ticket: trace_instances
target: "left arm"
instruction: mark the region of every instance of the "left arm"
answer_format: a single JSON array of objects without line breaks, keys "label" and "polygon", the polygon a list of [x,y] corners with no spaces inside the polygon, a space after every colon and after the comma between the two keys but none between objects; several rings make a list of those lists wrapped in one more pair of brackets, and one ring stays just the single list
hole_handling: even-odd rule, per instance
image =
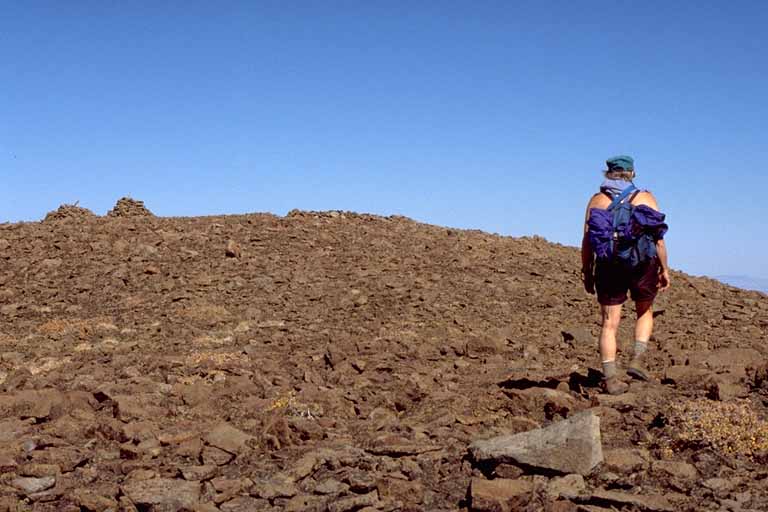
[{"label": "left arm", "polygon": [[586,291],[590,294],[594,294],[594,253],[590,243],[588,234],[589,230],[587,222],[589,218],[590,211],[597,196],[593,196],[588,203],[585,216],[581,249],[581,256],[582,266],[581,271],[583,283]]}]

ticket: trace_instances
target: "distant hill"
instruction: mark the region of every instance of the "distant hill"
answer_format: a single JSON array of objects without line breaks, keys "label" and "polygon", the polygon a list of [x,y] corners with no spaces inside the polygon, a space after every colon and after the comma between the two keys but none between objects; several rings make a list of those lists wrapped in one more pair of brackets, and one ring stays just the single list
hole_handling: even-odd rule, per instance
[{"label": "distant hill", "polygon": [[744,289],[760,291],[764,293],[768,293],[768,279],[748,276],[717,276],[714,278],[724,283]]}]

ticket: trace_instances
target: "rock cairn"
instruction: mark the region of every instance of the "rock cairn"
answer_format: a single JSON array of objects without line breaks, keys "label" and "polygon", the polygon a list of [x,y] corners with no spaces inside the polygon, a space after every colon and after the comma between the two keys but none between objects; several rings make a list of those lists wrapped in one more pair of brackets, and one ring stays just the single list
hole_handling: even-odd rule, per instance
[{"label": "rock cairn", "polygon": [[108,212],[107,217],[138,217],[155,216],[151,211],[147,209],[143,202],[129,197],[124,197],[119,199],[113,209]]},{"label": "rock cairn", "polygon": [[56,210],[47,213],[44,222],[72,219],[82,219],[95,218],[96,216],[91,210],[79,206],[76,202],[75,204],[63,204]]}]

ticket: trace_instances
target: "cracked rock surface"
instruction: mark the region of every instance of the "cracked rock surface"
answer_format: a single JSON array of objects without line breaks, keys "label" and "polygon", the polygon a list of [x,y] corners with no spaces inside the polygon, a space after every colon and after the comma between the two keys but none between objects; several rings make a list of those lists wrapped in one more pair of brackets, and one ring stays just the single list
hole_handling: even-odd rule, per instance
[{"label": "cracked rock surface", "polygon": [[[597,305],[581,289],[578,251],[537,237],[515,238],[421,224],[400,216],[382,217],[344,212],[292,212],[285,217],[263,214],[166,219],[144,214],[136,203],[122,203],[119,216],[98,217],[71,205],[40,223],[0,224],[0,510],[394,511],[505,510],[768,510],[767,348],[768,300],[765,295],[674,272],[672,288],[657,301],[655,336],[648,351],[650,382],[632,382],[625,396],[602,395],[596,341],[599,330]],[[563,445],[586,458],[573,464],[545,464],[506,457],[473,458],[470,447],[475,442],[548,428],[582,413],[599,419],[599,432],[588,430],[589,445]],[[628,363],[633,327],[627,317],[620,331],[620,364]]]}]

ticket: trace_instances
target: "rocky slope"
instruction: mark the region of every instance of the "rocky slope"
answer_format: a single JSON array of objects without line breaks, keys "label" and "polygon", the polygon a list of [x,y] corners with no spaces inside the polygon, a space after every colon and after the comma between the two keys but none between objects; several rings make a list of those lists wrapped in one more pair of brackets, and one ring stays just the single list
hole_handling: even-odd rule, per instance
[{"label": "rocky slope", "polygon": [[[505,510],[768,510],[767,352],[768,297],[675,272],[672,287],[658,302],[650,362],[654,382],[632,383],[628,394],[612,398],[600,394],[596,337],[600,325],[595,302],[580,289],[578,251],[537,238],[511,238],[421,224],[402,217],[381,217],[338,212],[292,212],[285,218],[264,214],[195,218],[157,218],[132,203],[127,215],[100,217],[70,206],[40,222],[0,226],[0,510],[198,510],[202,511]],[[604,460],[584,476],[498,461],[475,461],[468,447],[478,440],[545,427],[587,409],[598,416]],[[622,326],[622,343],[629,347],[631,321]]]}]

